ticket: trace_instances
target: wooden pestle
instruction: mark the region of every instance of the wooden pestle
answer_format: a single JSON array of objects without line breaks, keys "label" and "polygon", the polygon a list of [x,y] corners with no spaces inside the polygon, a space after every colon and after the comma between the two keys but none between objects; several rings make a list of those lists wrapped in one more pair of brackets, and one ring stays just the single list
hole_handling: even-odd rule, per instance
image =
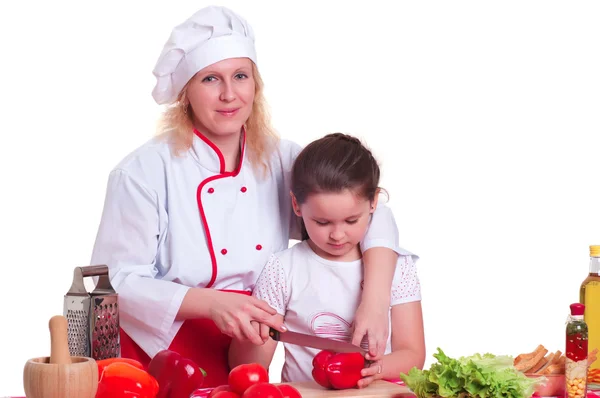
[{"label": "wooden pestle", "polygon": [[63,316],[58,315],[52,317],[49,322],[49,326],[51,339],[51,347],[50,364],[71,364],[71,358],[68,346],[68,324],[67,319]]},{"label": "wooden pestle", "polygon": [[24,366],[23,375],[23,382],[26,398],[95,398],[98,386],[98,367],[96,362],[92,357],[70,356],[68,344],[68,322],[64,316],[55,316],[50,319],[49,324],[51,343],[51,355],[29,359]]}]

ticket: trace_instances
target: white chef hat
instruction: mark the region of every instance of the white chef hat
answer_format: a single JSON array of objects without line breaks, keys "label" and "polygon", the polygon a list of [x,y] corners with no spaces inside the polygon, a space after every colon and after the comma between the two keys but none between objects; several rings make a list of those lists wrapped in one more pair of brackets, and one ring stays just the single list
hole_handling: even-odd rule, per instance
[{"label": "white chef hat", "polygon": [[256,64],[256,53],[254,43],[254,33],[251,27],[243,18],[227,8],[219,6],[209,6],[198,11],[184,22],[174,28],[161,53],[153,72],[156,77],[157,81],[152,93],[153,97],[158,104],[166,104],[174,102],[185,84],[200,70],[219,61],[230,58],[245,57],[249,58]]}]

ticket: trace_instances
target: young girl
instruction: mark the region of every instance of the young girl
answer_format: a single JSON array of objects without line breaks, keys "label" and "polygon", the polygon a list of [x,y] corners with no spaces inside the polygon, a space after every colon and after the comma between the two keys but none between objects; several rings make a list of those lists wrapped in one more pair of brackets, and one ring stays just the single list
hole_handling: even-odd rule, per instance
[{"label": "young girl", "polygon": [[[380,172],[378,165],[371,153],[357,138],[337,133],[312,142],[299,154],[293,166],[291,192],[293,208],[296,215],[302,219],[304,240],[293,247],[271,256],[254,287],[253,295],[269,303],[278,313],[275,317],[285,322],[287,330],[329,338],[350,341],[354,314],[359,304],[363,285],[363,266],[359,243],[364,237],[377,204]],[[390,333],[384,357],[361,371],[363,376],[357,387],[364,387],[378,379],[398,379],[400,372],[407,372],[414,366],[422,368],[425,358],[425,349],[420,290],[415,263],[418,257],[403,250],[397,262],[391,292],[380,292],[390,296]],[[285,361],[282,373],[282,383],[312,380],[312,359],[320,350],[285,343]],[[243,363],[258,362],[268,369],[278,342],[268,338],[268,326],[259,331],[266,344],[259,346],[234,340],[230,349],[230,367]]]}]

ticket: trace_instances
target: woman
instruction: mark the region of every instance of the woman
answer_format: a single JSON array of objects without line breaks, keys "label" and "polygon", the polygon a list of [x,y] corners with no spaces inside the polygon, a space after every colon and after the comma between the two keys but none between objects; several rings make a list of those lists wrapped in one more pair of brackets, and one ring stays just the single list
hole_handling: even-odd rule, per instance
[{"label": "woman", "polygon": [[[168,348],[194,360],[207,371],[206,386],[215,386],[227,382],[227,352],[232,337],[263,343],[252,322],[257,322],[286,331],[273,308],[250,295],[258,276],[270,253],[287,248],[289,239],[300,239],[300,232],[289,202],[289,176],[293,160],[300,150],[298,145],[278,138],[269,125],[260,75],[257,70],[253,31],[244,19],[224,7],[208,7],[199,11],[174,29],[159,58],[154,71],[157,81],[153,96],[157,103],[169,105],[164,115],[162,133],[130,154],[110,173],[104,207],[91,264],[109,265],[111,282],[119,294],[121,330],[121,356],[135,358],[146,364],[158,351]],[[357,345],[367,335],[371,354],[376,358],[382,355],[388,335],[387,317],[390,297],[380,292],[389,292],[398,254],[396,225],[389,209],[380,208],[375,214],[366,237],[361,244],[365,260],[365,288],[357,314],[353,340]]]}]

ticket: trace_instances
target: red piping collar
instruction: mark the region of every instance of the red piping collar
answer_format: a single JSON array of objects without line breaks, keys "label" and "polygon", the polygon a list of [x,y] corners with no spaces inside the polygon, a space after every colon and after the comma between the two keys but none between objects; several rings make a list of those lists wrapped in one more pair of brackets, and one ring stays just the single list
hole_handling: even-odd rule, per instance
[{"label": "red piping collar", "polygon": [[222,153],[218,147],[204,135],[194,128],[194,133],[203,141],[215,152],[218,157],[220,166],[219,171],[220,175],[235,176],[239,174],[244,159],[246,140],[246,132],[245,127],[242,127],[242,135],[241,150],[239,162],[236,168],[233,172],[225,172],[226,167],[224,157]]}]

